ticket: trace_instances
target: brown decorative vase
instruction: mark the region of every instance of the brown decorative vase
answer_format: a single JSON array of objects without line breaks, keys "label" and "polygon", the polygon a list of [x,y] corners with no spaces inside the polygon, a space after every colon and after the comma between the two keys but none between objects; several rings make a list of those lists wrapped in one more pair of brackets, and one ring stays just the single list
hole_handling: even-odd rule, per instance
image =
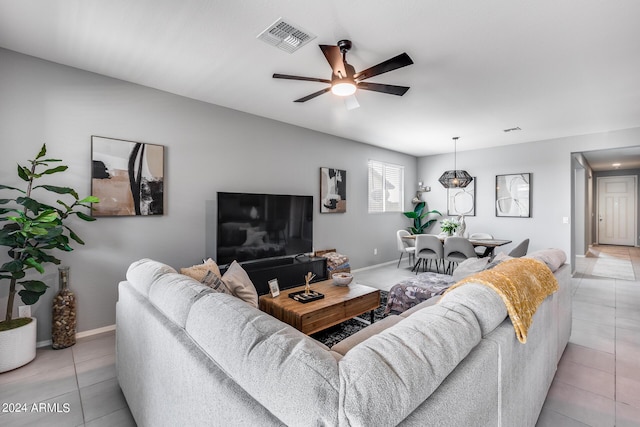
[{"label": "brown decorative vase", "polygon": [[75,295],[69,288],[70,277],[69,276],[69,267],[59,267],[59,290],[53,300],[52,325],[52,349],[61,349],[73,346],[76,342],[76,299]]}]

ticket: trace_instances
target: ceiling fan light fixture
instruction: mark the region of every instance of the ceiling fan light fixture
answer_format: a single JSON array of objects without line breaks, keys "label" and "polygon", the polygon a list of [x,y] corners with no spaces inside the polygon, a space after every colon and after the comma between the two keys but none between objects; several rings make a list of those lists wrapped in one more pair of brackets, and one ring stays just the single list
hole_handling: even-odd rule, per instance
[{"label": "ceiling fan light fixture", "polygon": [[338,96],[342,96],[343,97],[353,95],[356,91],[356,86],[352,79],[341,79],[340,80],[336,80],[332,83],[331,90],[332,93]]},{"label": "ceiling fan light fixture", "polygon": [[[274,73],[272,78],[324,83],[329,84],[325,88],[298,99],[293,102],[306,102],[318,96],[329,92],[346,100],[354,95],[356,91],[363,90],[400,96],[406,93],[409,87],[369,82],[363,81],[371,78],[413,64],[413,60],[405,53],[396,56],[359,72],[348,62],[346,56],[353,44],[348,40],[339,40],[336,45],[328,45],[320,44],[319,46],[332,71],[329,79]],[[285,37],[287,44],[297,44],[296,34],[292,34],[290,38]],[[357,108],[358,104],[354,102],[349,102],[348,109]]]}]

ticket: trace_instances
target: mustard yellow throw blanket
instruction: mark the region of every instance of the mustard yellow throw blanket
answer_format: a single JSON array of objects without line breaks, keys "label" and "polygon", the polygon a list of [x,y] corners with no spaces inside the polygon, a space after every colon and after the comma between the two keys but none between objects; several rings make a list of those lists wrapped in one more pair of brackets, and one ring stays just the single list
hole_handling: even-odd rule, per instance
[{"label": "mustard yellow throw blanket", "polygon": [[521,343],[526,343],[527,331],[531,324],[536,310],[546,297],[558,290],[558,283],[552,272],[543,262],[529,258],[515,258],[500,263],[494,268],[476,273],[451,286],[447,292],[466,283],[478,283],[488,286],[500,295],[505,304],[515,330],[516,336]]}]

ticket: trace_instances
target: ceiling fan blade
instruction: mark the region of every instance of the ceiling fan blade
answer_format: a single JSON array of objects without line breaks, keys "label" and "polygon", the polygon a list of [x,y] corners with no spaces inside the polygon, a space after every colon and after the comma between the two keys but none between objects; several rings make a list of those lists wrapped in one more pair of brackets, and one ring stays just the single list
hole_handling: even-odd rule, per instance
[{"label": "ceiling fan blade", "polygon": [[396,56],[381,63],[355,74],[354,79],[357,81],[361,81],[377,75],[379,75],[400,68],[413,64],[412,59],[405,53]]},{"label": "ceiling fan blade", "polygon": [[319,45],[319,46],[330,65],[332,69],[334,74],[337,76],[341,75],[343,78],[347,76],[342,55],[339,47],[332,45]]},{"label": "ceiling fan blade", "polygon": [[411,87],[391,85],[366,82],[357,82],[357,88],[367,90],[396,95],[401,96],[405,94]]},{"label": "ceiling fan blade", "polygon": [[316,97],[329,91],[330,91],[331,87],[329,87],[313,93],[302,98],[296,100],[293,102],[305,102]]},{"label": "ceiling fan blade", "polygon": [[277,74],[273,74],[272,78],[296,80],[318,82],[331,84],[331,81],[327,79],[323,79],[307,77],[289,75],[279,74],[275,73]]}]

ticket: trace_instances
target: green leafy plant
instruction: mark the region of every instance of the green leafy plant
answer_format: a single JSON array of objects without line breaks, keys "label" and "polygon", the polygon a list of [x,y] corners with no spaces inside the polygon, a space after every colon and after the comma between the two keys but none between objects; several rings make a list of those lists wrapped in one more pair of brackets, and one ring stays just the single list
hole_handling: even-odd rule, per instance
[{"label": "green leafy plant", "polygon": [[[60,260],[51,254],[55,250],[72,251],[71,239],[79,244],[84,244],[80,237],[69,228],[65,222],[72,214],[85,221],[92,221],[96,219],[77,209],[91,209],[91,203],[98,203],[99,199],[92,196],[80,199],[77,192],[71,188],[43,184],[35,185],[36,181],[46,176],[66,171],[68,166],[60,165],[50,168],[48,164],[62,161],[57,159],[46,159],[46,143],[33,160],[29,160],[30,166],[17,166],[18,177],[25,182],[26,189],[19,188],[0,184],[0,189],[19,193],[15,198],[0,198],[0,223],[5,223],[0,230],[0,246],[9,247],[8,254],[11,260],[0,266],[0,280],[9,280],[9,291],[5,321],[0,322],[1,329],[11,329],[21,325],[21,319],[12,320],[13,307],[16,291],[20,296],[23,302],[28,305],[34,304],[45,293],[48,286],[40,280],[23,280],[29,270],[34,269],[43,275],[45,263],[60,264]],[[58,199],[56,207],[36,200],[33,194],[36,190],[59,194],[72,202],[66,202]],[[18,293],[17,286],[23,287]]]},{"label": "green leafy plant", "polygon": [[422,220],[431,214],[442,215],[439,211],[433,210],[425,212],[424,210],[426,206],[426,202],[418,202],[413,211],[404,212],[403,214],[407,217],[413,220],[413,226],[408,227],[408,230],[413,234],[423,234],[425,230],[429,228],[433,223],[437,221],[436,219],[430,219],[423,223]]},{"label": "green leafy plant", "polygon": [[444,219],[441,223],[441,227],[442,231],[449,234],[453,234],[460,225],[460,224],[457,220],[449,219]]}]

